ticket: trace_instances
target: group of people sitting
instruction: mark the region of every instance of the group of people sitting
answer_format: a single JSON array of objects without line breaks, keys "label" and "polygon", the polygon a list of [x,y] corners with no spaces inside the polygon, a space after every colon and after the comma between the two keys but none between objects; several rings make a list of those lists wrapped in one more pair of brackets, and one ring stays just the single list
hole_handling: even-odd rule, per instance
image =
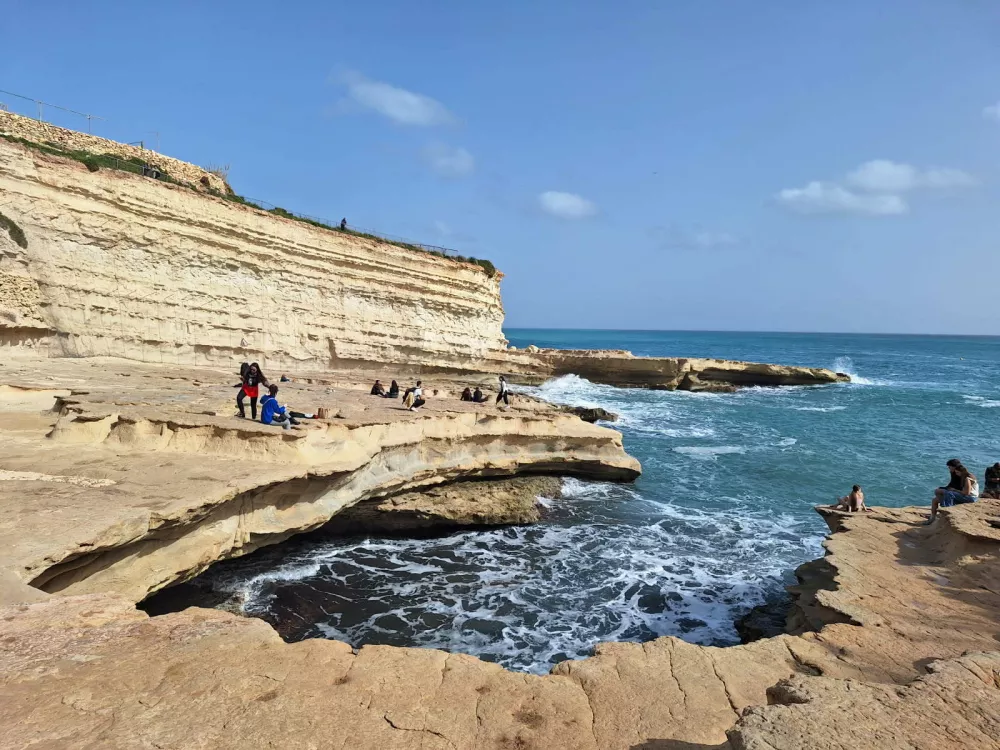
[{"label": "group of people sitting", "polygon": [[[415,385],[405,390],[403,394],[403,407],[412,411],[415,411],[427,403],[425,397],[424,399],[422,381],[418,380]],[[390,387],[387,391],[381,381],[377,379],[371,389],[370,395],[386,398],[395,399],[399,397],[400,393],[400,389],[396,380],[392,380]]]},{"label": "group of people sitting", "polygon": [[[246,418],[244,400],[249,398],[252,419],[256,420],[258,401],[261,386],[266,387],[268,392],[260,399],[261,412],[260,419],[262,424],[282,426],[285,430],[299,424],[298,419],[315,419],[315,414],[292,411],[285,405],[280,405],[276,398],[279,390],[278,385],[268,381],[257,362],[249,363],[243,362],[240,369],[240,382],[233,387],[240,388],[236,401],[239,418]],[[281,381],[287,382],[287,378],[282,376]]]},{"label": "group of people sitting", "polygon": [[[946,462],[950,475],[949,483],[945,486],[936,488],[932,500],[930,517],[923,523],[931,525],[937,517],[939,508],[977,502],[980,497],[980,487],[976,476],[964,466],[959,459],[953,458]],[[867,507],[863,490],[860,485],[855,484],[849,494],[840,498],[831,508],[847,512],[871,512],[871,508]],[[1000,480],[999,465],[987,469],[987,486],[995,473]]]},{"label": "group of people sitting", "polygon": [[[403,407],[415,411],[426,403],[422,385],[422,381],[418,380],[414,386],[405,390],[403,394]],[[371,388],[370,395],[393,399],[400,397],[400,389],[396,380],[392,380],[390,387],[387,391],[385,387],[378,378]],[[468,402],[483,403],[489,400],[477,385],[474,391],[468,386],[463,391],[459,400]],[[509,406],[510,402],[510,392],[505,376],[499,376],[499,385],[496,405],[502,401]]]}]

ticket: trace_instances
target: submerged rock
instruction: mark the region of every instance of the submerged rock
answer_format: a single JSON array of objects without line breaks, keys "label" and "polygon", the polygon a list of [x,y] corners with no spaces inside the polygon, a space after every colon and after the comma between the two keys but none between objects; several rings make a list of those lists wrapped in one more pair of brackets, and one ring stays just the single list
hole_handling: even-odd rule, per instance
[{"label": "submerged rock", "polygon": [[611,412],[599,407],[566,407],[567,412],[574,414],[584,421],[590,423],[594,423],[601,421],[614,422],[618,420],[618,414]]}]

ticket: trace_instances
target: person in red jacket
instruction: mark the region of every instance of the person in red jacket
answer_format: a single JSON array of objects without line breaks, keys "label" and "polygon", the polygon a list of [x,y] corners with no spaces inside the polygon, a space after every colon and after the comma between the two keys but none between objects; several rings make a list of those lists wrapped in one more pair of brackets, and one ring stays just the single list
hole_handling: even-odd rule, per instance
[{"label": "person in red jacket", "polygon": [[241,389],[236,398],[239,418],[246,418],[244,403],[244,398],[249,397],[251,408],[252,417],[255,421],[257,417],[257,407],[260,385],[268,386],[269,382],[262,372],[258,363],[255,362],[247,366],[241,368],[241,382],[233,386]]}]

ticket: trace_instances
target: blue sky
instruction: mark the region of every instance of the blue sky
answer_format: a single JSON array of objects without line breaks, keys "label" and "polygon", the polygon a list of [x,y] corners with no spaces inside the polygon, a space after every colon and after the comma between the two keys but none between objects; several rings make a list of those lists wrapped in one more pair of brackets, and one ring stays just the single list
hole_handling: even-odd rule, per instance
[{"label": "blue sky", "polygon": [[[293,209],[490,258],[507,274],[502,286],[510,326],[683,329],[861,331],[1000,334],[1000,4],[991,0],[937,0],[565,2],[194,3],[29,2],[7,0],[1,21],[0,88],[105,117],[94,132],[122,140],[160,141],[162,152],[201,164],[231,164],[230,180],[239,193]],[[81,126],[86,123],[49,110],[53,122]],[[24,110],[24,103],[0,94],[11,109]]]}]

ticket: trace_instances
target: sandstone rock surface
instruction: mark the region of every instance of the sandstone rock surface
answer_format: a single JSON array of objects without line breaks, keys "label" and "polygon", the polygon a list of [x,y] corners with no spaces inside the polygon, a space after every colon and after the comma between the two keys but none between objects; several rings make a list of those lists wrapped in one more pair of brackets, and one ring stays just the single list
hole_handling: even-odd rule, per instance
[{"label": "sandstone rock surface", "polygon": [[[366,396],[366,383],[315,378],[284,385],[291,404],[332,404],[349,416],[288,433],[233,421],[225,373],[100,360],[0,363],[4,381],[17,387],[0,392],[0,434],[4,438],[0,483],[0,594],[8,604],[0,615],[0,747],[323,748],[633,748],[766,747],[838,748],[835,727],[854,697],[861,697],[855,738],[934,739],[914,747],[955,748],[990,731],[996,693],[986,679],[936,688],[927,667],[942,672],[965,652],[995,652],[998,643],[1000,503],[990,501],[944,510],[935,526],[922,527],[923,514],[912,509],[829,515],[826,565],[810,573],[797,598],[799,632],[728,648],[701,647],[675,638],[599,645],[592,658],[561,663],[546,677],[514,673],[467,656],[429,650],[350,646],[325,639],[286,644],[263,622],[200,608],[151,618],[133,608],[137,599],[218,559],[322,524],[352,502],[434,484],[442,477],[497,476],[538,469],[624,479],[636,473],[616,433],[528,400],[507,411],[457,401],[457,385],[444,385],[425,412],[404,412],[391,402]],[[949,689],[970,699],[953,701],[942,733],[916,719],[922,704],[929,722],[947,699]],[[765,708],[770,700],[796,692],[811,703]],[[996,653],[960,669],[986,676]],[[59,410],[40,411],[46,398]]]}]

